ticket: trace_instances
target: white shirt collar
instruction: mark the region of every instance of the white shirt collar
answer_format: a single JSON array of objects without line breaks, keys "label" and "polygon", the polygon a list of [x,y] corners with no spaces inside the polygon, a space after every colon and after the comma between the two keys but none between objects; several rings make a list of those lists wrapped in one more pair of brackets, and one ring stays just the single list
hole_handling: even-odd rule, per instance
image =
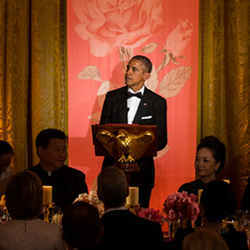
[{"label": "white shirt collar", "polygon": [[141,93],[143,95],[144,94],[145,86],[144,86],[139,90],[135,92],[136,91],[134,91],[130,88],[128,88],[128,92],[130,92],[134,94],[137,93]]}]

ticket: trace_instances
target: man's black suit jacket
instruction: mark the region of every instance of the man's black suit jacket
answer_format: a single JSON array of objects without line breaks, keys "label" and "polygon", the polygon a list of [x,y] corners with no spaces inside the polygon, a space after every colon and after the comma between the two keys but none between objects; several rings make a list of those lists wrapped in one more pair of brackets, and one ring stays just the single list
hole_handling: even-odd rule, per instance
[{"label": "man's black suit jacket", "polygon": [[[167,103],[165,99],[145,87],[143,96],[140,103],[134,119],[133,124],[150,125],[157,125],[157,150],[161,150],[166,146],[167,142]],[[127,124],[128,120],[127,119],[128,108],[127,107],[127,94],[128,88],[126,86],[109,92],[107,92],[102,111],[100,123],[101,124],[115,123],[119,124]],[[139,162],[140,167],[140,171],[137,175],[133,184],[140,185],[154,186],[154,164],[153,157],[148,157],[146,158],[142,158]],[[112,160],[106,157],[104,161],[103,166],[112,164]]]},{"label": "man's black suit jacket", "polygon": [[43,170],[40,164],[39,164],[29,169],[37,174],[40,178],[42,182],[42,185],[49,185],[53,186],[53,201],[56,205],[63,209],[67,206],[71,204],[77,198],[79,194],[84,193],[88,193],[88,188],[85,179],[85,174],[78,170],[65,165],[58,169],[54,171],[49,175],[47,171]]},{"label": "man's black suit jacket", "polygon": [[128,210],[116,210],[105,213],[101,219],[103,223],[104,227],[104,244],[107,249],[159,249],[163,242],[163,236],[160,224],[156,222],[153,222],[137,216],[132,213]]}]

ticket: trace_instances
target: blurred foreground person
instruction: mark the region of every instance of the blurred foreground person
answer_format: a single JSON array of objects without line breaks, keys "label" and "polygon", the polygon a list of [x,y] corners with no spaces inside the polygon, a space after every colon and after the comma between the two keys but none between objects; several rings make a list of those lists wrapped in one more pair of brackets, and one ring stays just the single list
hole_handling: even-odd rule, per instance
[{"label": "blurred foreground person", "polygon": [[237,231],[235,227],[231,224],[227,224],[225,228],[222,231],[222,222],[227,220],[232,221],[234,218],[234,214],[232,210],[230,199],[225,195],[224,185],[220,185],[223,183],[217,182],[211,182],[204,191],[202,195],[200,204],[202,219],[202,228],[210,231],[211,232],[218,232],[223,238],[227,244],[229,250],[248,250],[247,241],[247,236],[245,232]]},{"label": "blurred foreground person", "polygon": [[64,212],[62,220],[63,234],[63,238],[68,245],[68,250],[75,249],[81,250],[90,249],[97,250],[101,249],[101,242],[103,235],[103,226],[101,222],[97,208],[90,204],[82,201],[78,201],[71,205],[66,208]]},{"label": "blurred foreground person", "polygon": [[162,245],[163,237],[160,224],[137,216],[128,210],[125,206],[126,197],[128,196],[128,185],[126,176],[123,170],[114,166],[103,168],[98,177],[98,182],[97,191],[99,198],[104,204],[104,214],[101,218],[104,226],[104,245],[106,249],[159,249]]},{"label": "blurred foreground person", "polygon": [[225,242],[222,238],[218,233],[204,230],[198,230],[188,235],[184,238],[182,250],[229,250]]},{"label": "blurred foreground person", "polygon": [[6,189],[6,205],[12,219],[4,224],[0,224],[0,250],[18,250],[22,249],[29,250],[54,250],[56,249],[61,250],[65,249],[60,228],[54,224],[48,224],[38,218],[40,217],[42,210],[42,186],[39,177],[34,173],[30,171],[24,171],[17,174],[12,177],[9,182]]}]

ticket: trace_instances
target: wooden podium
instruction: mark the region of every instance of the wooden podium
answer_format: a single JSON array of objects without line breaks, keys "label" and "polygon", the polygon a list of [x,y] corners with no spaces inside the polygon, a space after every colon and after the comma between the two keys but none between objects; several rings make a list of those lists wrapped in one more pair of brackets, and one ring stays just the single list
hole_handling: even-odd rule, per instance
[{"label": "wooden podium", "polygon": [[127,172],[139,171],[139,166],[137,162],[140,159],[144,157],[155,156],[157,151],[156,132],[156,126],[154,125],[123,124],[105,124],[103,125],[92,125],[92,131],[93,143],[95,147],[95,152],[96,156],[107,156],[113,158],[115,162],[115,164]]}]

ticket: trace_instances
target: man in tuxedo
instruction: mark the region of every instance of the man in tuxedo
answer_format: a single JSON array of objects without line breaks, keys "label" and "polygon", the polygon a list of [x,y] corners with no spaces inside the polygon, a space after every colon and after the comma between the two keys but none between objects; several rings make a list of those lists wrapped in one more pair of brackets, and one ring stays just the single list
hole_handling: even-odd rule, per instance
[{"label": "man in tuxedo", "polygon": [[[149,125],[157,125],[157,135],[156,139],[157,143],[157,150],[163,149],[167,143],[167,104],[165,99],[150,90],[144,86],[145,81],[149,79],[152,68],[152,63],[147,57],[140,55],[136,55],[129,61],[125,75],[125,82],[126,86],[109,92],[106,95],[101,116],[100,124],[117,123]],[[154,162],[153,157],[144,157],[137,162],[140,168],[140,172],[134,172],[130,174],[129,186],[139,186],[139,202],[142,207],[148,207],[149,205],[151,192],[154,185]],[[114,164],[114,160],[106,156],[103,163],[103,167]]]},{"label": "man in tuxedo", "polygon": [[105,249],[159,249],[163,246],[163,236],[160,224],[140,217],[131,212],[125,207],[125,203],[128,192],[128,187],[127,178],[123,170],[115,166],[108,166],[102,169],[97,179],[97,193],[99,198],[104,204],[104,213],[101,218],[104,228],[104,236],[103,243]]}]

